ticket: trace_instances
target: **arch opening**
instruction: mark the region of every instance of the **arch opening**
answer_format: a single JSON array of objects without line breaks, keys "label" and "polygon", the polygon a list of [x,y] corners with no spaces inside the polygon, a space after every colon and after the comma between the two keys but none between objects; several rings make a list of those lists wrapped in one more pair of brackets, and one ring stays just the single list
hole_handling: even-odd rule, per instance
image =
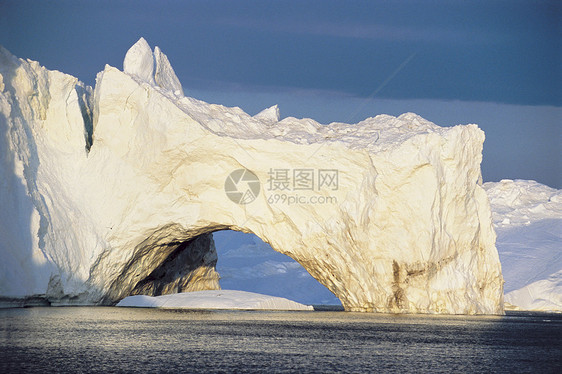
[{"label": "arch opening", "polygon": [[[245,291],[280,297],[308,305],[341,305],[340,300],[327,288],[310,275],[298,262],[286,255],[276,251],[255,234],[232,230],[225,226],[216,226],[194,233],[187,233],[178,225],[167,225],[156,230],[135,247],[132,256],[109,287],[108,291],[101,300],[101,304],[114,304],[126,296],[139,295],[155,296],[194,291],[223,289]],[[102,260],[98,264],[96,271],[107,269]]]},{"label": "arch opening", "polygon": [[218,258],[216,269],[220,276],[220,285],[222,289],[246,291],[286,298],[303,304],[314,305],[341,305],[340,300],[327,288],[310,275],[299,263],[290,257],[274,250],[271,246],[260,239],[258,235],[231,230],[220,230],[213,233],[214,242]]}]

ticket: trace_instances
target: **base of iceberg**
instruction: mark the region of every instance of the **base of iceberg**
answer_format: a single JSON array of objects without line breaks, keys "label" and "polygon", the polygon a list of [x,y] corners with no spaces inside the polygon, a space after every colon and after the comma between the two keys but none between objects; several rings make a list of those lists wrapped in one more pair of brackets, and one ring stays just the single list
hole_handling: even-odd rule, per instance
[{"label": "base of iceberg", "polygon": [[155,297],[143,295],[138,295],[126,297],[117,304],[118,307],[142,307],[165,308],[206,309],[224,309],[247,310],[313,310],[312,306],[302,304],[283,298],[242,291],[232,290],[208,290],[165,295]]}]

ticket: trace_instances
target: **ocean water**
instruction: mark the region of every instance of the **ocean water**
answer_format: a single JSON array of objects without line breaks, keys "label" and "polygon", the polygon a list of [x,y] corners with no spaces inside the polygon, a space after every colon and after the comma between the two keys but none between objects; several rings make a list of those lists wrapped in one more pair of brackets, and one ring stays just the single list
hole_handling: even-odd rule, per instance
[{"label": "ocean water", "polygon": [[497,372],[562,373],[562,314],[512,312],[503,317],[366,314],[335,311],[292,312],[236,311],[198,311],[104,307],[33,308],[0,310],[0,373],[23,372],[71,372],[75,373],[150,372],[220,373],[282,372],[295,373],[457,372]]}]

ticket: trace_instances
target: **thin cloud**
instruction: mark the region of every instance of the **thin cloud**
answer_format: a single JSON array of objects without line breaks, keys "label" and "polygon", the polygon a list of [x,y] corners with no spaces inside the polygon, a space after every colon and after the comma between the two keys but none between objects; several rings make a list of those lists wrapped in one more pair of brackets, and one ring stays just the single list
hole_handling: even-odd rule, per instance
[{"label": "thin cloud", "polygon": [[247,18],[235,18],[223,17],[213,21],[220,25],[255,30],[290,34],[323,36],[356,39],[398,42],[427,42],[434,43],[438,42],[449,43],[477,43],[492,44],[505,42],[507,37],[497,33],[492,34],[482,31],[473,30],[467,31],[455,27],[423,25],[415,26],[392,25],[381,23],[374,23],[328,22],[318,19],[314,19],[298,21],[290,20],[278,20]]}]

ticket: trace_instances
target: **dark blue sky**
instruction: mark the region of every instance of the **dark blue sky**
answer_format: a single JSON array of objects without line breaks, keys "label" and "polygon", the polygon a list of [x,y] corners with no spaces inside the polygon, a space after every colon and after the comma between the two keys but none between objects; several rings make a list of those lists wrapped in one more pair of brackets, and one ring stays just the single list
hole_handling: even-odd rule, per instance
[{"label": "dark blue sky", "polygon": [[[188,1],[63,1],[0,1],[0,43],[17,56],[37,60],[47,67],[71,74],[91,85],[106,63],[121,68],[126,50],[143,35],[152,46],[159,45],[168,56],[188,95],[196,91],[201,99],[239,106],[253,114],[264,106],[280,102],[282,115],[309,116],[324,122],[336,120],[355,121],[378,113],[414,111],[439,125],[477,122],[488,134],[483,170],[485,179],[518,178],[535,179],[552,186],[562,187],[561,172],[562,42],[562,7],[559,1]],[[472,116],[465,104],[462,117],[457,113],[459,106],[446,103],[454,102],[498,104],[497,113],[492,106],[476,106]],[[519,116],[499,116],[498,113],[520,113],[515,108],[535,107],[524,121]],[[416,100],[440,102],[445,107],[421,105]],[[335,97],[340,97],[342,110],[334,110]],[[264,93],[272,93],[272,102],[263,102]],[[510,123],[502,123],[502,117],[509,117]],[[358,104],[369,97],[368,105]],[[397,99],[402,105],[388,104]],[[329,101],[331,108],[320,107]],[[531,148],[522,150],[526,143]]]}]

